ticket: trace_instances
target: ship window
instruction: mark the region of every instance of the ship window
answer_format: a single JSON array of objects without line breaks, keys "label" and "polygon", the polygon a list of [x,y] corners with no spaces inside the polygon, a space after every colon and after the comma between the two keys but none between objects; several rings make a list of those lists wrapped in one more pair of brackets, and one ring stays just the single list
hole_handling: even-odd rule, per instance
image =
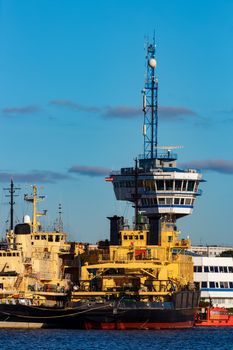
[{"label": "ship window", "polygon": [[0,253],[0,256],[2,256],[2,253]]},{"label": "ship window", "polygon": [[124,235],[123,238],[125,240],[127,240],[127,235]]},{"label": "ship window", "polygon": [[207,282],[205,281],[203,281],[201,285],[202,288],[207,288]]},{"label": "ship window", "polygon": [[214,267],[212,266],[208,267],[210,268],[210,272],[214,272]]},{"label": "ship window", "polygon": [[168,205],[172,205],[173,203],[173,198],[166,198],[166,204]]},{"label": "ship window", "polygon": [[180,200],[180,204],[183,205],[184,203],[184,198],[181,198]]},{"label": "ship window", "polygon": [[209,267],[208,266],[204,266],[204,272],[208,272],[207,273],[209,272]]},{"label": "ship window", "polygon": [[40,236],[39,235],[35,235],[35,240],[39,240],[40,238]]},{"label": "ship window", "polygon": [[17,256],[19,256],[19,253],[17,253]]},{"label": "ship window", "polygon": [[195,181],[191,181],[193,180],[189,181],[188,180],[188,184],[187,191],[193,191],[194,189],[194,187]]},{"label": "ship window", "polygon": [[7,253],[7,256],[11,256],[11,253]]},{"label": "ship window", "polygon": [[173,180],[166,180],[165,182],[166,186],[166,190],[171,190],[169,191],[173,190]]},{"label": "ship window", "polygon": [[142,235],[140,235],[140,240],[143,240],[144,238],[144,236]]},{"label": "ship window", "polygon": [[158,203],[161,205],[165,204],[165,198],[158,198]]},{"label": "ship window", "polygon": [[138,235],[135,235],[134,238],[136,240],[138,240]]},{"label": "ship window", "polygon": [[175,190],[177,191],[181,191],[182,181],[180,180],[175,180]]},{"label": "ship window", "polygon": [[48,236],[48,241],[51,242],[53,242],[53,236],[51,235]]},{"label": "ship window", "polygon": [[42,235],[41,238],[41,240],[46,240],[46,235]]},{"label": "ship window", "polygon": [[228,282],[220,282],[220,288],[228,288]]},{"label": "ship window", "polygon": [[61,234],[61,240],[65,239],[64,238],[63,234],[62,236]]},{"label": "ship window", "polygon": [[233,266],[229,266],[228,269],[231,274],[233,271]]},{"label": "ship window", "polygon": [[186,205],[190,205],[191,203],[191,199],[189,198],[187,198],[185,202]]},{"label": "ship window", "polygon": [[223,266],[220,266],[219,268],[219,272],[223,272]]},{"label": "ship window", "polygon": [[157,190],[155,188],[155,183],[152,179],[150,182],[150,189],[153,191]]},{"label": "ship window", "polygon": [[179,205],[180,198],[176,198],[175,197],[174,202],[175,205]]},{"label": "ship window", "polygon": [[187,180],[183,180],[182,191],[186,191],[187,185]]},{"label": "ship window", "polygon": [[6,253],[3,253],[3,256],[6,256]]},{"label": "ship window", "polygon": [[217,281],[215,284],[216,288],[219,288],[219,283]]},{"label": "ship window", "polygon": [[202,272],[202,266],[194,266],[194,272]]},{"label": "ship window", "polygon": [[233,282],[229,282],[230,289],[231,288],[233,288]]},{"label": "ship window", "polygon": [[160,191],[164,190],[164,180],[157,180],[156,182],[158,192],[159,191]]},{"label": "ship window", "polygon": [[214,267],[214,272],[218,273],[219,271],[217,266]]},{"label": "ship window", "polygon": [[209,287],[211,288],[215,288],[215,282],[209,282]]},{"label": "ship window", "polygon": [[60,241],[60,236],[58,235],[55,236],[55,241],[58,242]]},{"label": "ship window", "polygon": [[131,235],[129,235],[129,240],[132,240],[133,238],[133,236]]},{"label": "ship window", "polygon": [[195,182],[194,191],[197,192],[199,183],[199,181],[197,181]]},{"label": "ship window", "polygon": [[172,242],[172,238],[174,237],[171,236],[166,237],[168,238],[168,242]]},{"label": "ship window", "polygon": [[227,274],[228,270],[227,266],[224,266],[223,268],[225,274],[226,272]]}]

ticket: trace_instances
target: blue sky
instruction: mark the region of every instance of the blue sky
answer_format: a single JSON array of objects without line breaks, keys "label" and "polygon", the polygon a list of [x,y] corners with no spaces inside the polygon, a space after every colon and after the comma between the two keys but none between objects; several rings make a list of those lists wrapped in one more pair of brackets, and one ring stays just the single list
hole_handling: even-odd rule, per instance
[{"label": "blue sky", "polygon": [[0,0],[0,136],[1,159],[0,168],[1,201],[0,206],[0,225],[3,232],[8,212],[7,200],[3,191],[12,177],[21,190],[16,200],[16,216],[19,220],[29,209],[23,202],[23,194],[31,191],[30,185],[36,183],[41,186],[40,191],[47,196],[42,208],[49,209],[44,224],[51,225],[57,214],[58,203],[62,203],[64,225],[71,239],[94,242],[108,236],[108,221],[105,217],[113,214],[130,215],[129,207],[124,203],[116,202],[111,185],[103,181],[109,169],[117,170],[125,166],[133,166],[133,159],[143,151],[141,93],[144,84],[145,66],[144,37],[156,33],[159,88],[159,144],[164,145],[181,145],[185,147],[179,151],[179,163],[200,167],[207,182],[202,184],[203,194],[197,201],[193,215],[178,221],[184,236],[190,235],[195,244],[232,244],[232,228],[229,220],[232,210],[233,180],[233,95],[233,1],[181,0],[116,1],[98,0],[83,1],[61,0]]}]

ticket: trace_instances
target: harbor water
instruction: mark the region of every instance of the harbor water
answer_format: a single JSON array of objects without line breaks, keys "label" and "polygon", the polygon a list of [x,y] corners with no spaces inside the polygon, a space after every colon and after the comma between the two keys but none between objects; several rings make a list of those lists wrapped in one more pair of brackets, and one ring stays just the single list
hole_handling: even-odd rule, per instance
[{"label": "harbor water", "polygon": [[122,350],[138,349],[143,350],[155,350],[159,349],[168,350],[170,349],[175,350],[193,350],[191,349],[200,350],[204,349],[207,350],[228,350],[233,348],[233,335],[232,328],[195,328],[187,330],[165,330],[149,331],[145,330],[141,331],[92,331],[70,330],[0,330],[0,346],[2,350],[12,349],[23,350],[31,349],[68,350]]}]

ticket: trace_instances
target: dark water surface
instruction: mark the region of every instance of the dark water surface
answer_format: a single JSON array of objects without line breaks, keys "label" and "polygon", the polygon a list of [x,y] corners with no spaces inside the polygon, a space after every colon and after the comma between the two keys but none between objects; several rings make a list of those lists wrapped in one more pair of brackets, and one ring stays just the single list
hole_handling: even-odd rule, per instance
[{"label": "dark water surface", "polygon": [[36,349],[58,350],[62,349],[79,350],[83,349],[92,350],[100,350],[104,349],[119,350],[128,350],[132,349],[149,350],[165,349],[180,350],[193,349],[198,350],[202,349],[207,350],[226,350],[233,349],[233,328],[196,328],[189,330],[183,330],[129,331],[97,331],[93,330],[89,331],[75,330],[0,330],[0,350],[11,349],[19,350]]}]

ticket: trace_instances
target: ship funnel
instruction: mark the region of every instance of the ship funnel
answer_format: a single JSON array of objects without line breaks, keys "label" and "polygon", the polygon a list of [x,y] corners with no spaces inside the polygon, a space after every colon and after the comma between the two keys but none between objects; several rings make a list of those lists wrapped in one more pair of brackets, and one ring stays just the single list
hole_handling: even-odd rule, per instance
[{"label": "ship funnel", "polygon": [[116,216],[110,217],[107,218],[110,220],[110,244],[113,245],[119,245],[119,232],[122,227],[123,223],[123,217],[121,217],[114,215]]}]

